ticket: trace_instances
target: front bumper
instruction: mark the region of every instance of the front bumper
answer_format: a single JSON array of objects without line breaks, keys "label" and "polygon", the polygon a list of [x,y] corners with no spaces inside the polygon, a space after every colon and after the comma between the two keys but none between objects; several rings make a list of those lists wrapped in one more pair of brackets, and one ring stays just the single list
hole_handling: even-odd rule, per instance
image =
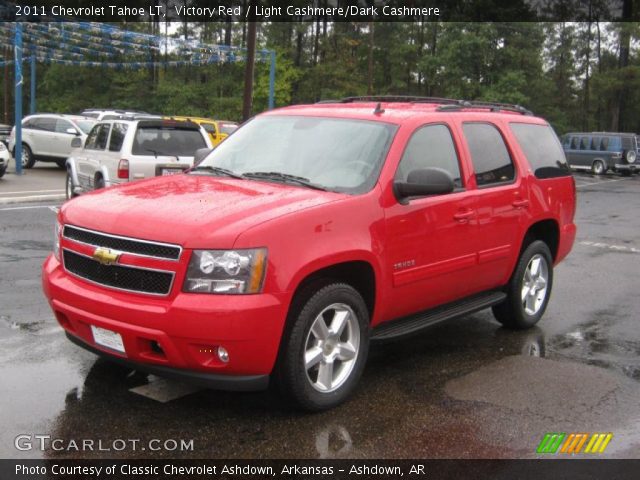
[{"label": "front bumper", "polygon": [[[135,368],[160,375],[178,378],[214,388],[230,390],[251,390],[265,388],[277,356],[287,311],[288,299],[286,295],[222,295],[174,293],[168,297],[160,298],[142,294],[109,290],[69,275],[51,254],[44,263],[42,275],[43,289],[59,323],[74,342],[89,350]],[[95,343],[91,329],[92,325],[120,334],[126,354]],[[222,346],[229,352],[229,362],[222,362],[217,355],[217,346]]]}]

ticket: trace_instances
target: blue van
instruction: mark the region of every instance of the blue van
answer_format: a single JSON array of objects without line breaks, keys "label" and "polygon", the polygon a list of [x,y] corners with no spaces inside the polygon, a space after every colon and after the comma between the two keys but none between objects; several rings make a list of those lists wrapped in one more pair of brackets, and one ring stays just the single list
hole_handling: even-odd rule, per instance
[{"label": "blue van", "polygon": [[581,133],[568,133],[562,137],[562,144],[568,162],[571,168],[578,170],[588,170],[597,175],[602,175],[608,171],[619,172],[624,175],[630,175],[636,171],[640,171],[640,162],[636,162],[638,155],[638,145],[636,135],[628,133],[619,133],[597,132]]}]

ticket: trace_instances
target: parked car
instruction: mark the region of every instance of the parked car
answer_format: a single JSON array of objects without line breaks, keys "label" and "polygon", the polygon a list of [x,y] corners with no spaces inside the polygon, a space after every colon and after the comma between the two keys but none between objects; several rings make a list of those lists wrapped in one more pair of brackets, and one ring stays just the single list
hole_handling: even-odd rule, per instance
[{"label": "parked car", "polygon": [[274,110],[258,115],[212,151],[196,152],[202,159],[188,174],[151,179],[97,192],[63,204],[55,226],[54,252],[43,265],[43,288],[56,317],[70,340],[89,350],[135,369],[197,382],[214,388],[244,390],[264,389],[272,378],[294,405],[312,411],[337,406],[352,393],[362,373],[371,341],[385,341],[413,334],[442,321],[492,307],[495,318],[507,328],[528,329],[540,321],[550,299],[554,266],[570,252],[575,238],[575,184],[557,136],[547,122],[520,107],[434,99],[368,97]]},{"label": "parked car", "polygon": [[8,146],[10,133],[12,128],[10,125],[2,124],[0,124],[0,142],[4,144],[6,148]]},{"label": "parked car", "polygon": [[569,165],[575,170],[588,170],[597,175],[602,175],[609,171],[619,172],[624,175],[629,175],[640,169],[640,162],[636,162],[638,155],[638,146],[636,134],[600,132],[591,132],[589,133],[568,133],[562,137],[562,142]]},{"label": "parked car", "polygon": [[135,120],[115,120],[101,121],[94,126],[83,145],[72,153],[67,162],[66,193],[68,198],[93,190],[158,175],[167,175],[182,172],[193,165],[194,154],[197,149],[211,147],[211,143],[206,132],[193,122],[144,118]]},{"label": "parked car", "polygon": [[214,146],[217,145],[230,135],[234,131],[238,128],[238,124],[236,122],[216,120],[200,117],[175,116],[171,117],[164,117],[167,118],[171,118],[177,120],[185,120],[195,122],[202,126],[209,135]]},{"label": "parked car", "polygon": [[94,118],[99,121],[103,120],[107,120],[124,119],[127,117],[143,116],[144,115],[153,116],[147,112],[131,110],[111,109],[96,109],[92,108],[83,110],[80,114],[81,115]]},{"label": "parked car", "polygon": [[[22,167],[28,169],[33,167],[36,161],[52,161],[57,163],[60,168],[64,168],[66,160],[72,149],[72,141],[78,137],[83,142],[95,122],[92,118],[74,115],[52,114],[34,114],[24,118],[22,122]],[[9,139],[9,149],[15,157],[15,126],[11,131]]]},{"label": "parked car", "polygon": [[0,142],[0,177],[1,179],[4,175],[8,166],[11,156],[7,148],[3,142]]}]

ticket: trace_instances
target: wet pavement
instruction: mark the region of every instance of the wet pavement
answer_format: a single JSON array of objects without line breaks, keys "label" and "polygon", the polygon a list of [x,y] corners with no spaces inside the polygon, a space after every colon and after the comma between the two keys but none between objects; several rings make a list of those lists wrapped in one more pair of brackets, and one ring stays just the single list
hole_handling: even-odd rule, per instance
[{"label": "wet pavement", "polygon": [[[501,328],[487,311],[461,318],[404,341],[372,347],[365,373],[353,399],[332,411],[310,415],[286,410],[276,392],[230,393],[203,390],[122,370],[71,344],[58,327],[40,290],[40,266],[51,247],[54,213],[45,206],[0,208],[0,445],[0,458],[123,458],[535,458],[538,444],[546,432],[611,432],[614,436],[603,457],[640,458],[640,290],[640,175],[624,179],[611,175],[603,179],[578,175],[578,236],[572,254],[556,269],[552,299],[544,318],[532,331],[514,332]],[[46,435],[63,440],[64,451],[34,448],[20,452],[13,446],[16,435]],[[68,443],[94,440],[93,450],[75,451]],[[167,443],[168,450],[151,451],[152,439]],[[192,448],[180,449],[180,440],[193,441]],[[120,452],[118,439],[128,443]]]}]

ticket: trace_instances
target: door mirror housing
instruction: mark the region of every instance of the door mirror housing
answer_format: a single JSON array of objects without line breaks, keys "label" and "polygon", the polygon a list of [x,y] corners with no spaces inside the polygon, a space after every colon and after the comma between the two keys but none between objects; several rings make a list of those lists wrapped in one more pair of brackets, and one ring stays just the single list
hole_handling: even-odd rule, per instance
[{"label": "door mirror housing", "polygon": [[206,148],[201,148],[195,151],[194,156],[194,161],[193,165],[195,166],[197,165],[209,155],[213,150],[212,148],[204,147]]},{"label": "door mirror housing", "polygon": [[67,128],[65,131],[66,133],[71,134],[77,136],[81,135],[80,134],[75,128]]},{"label": "door mirror housing", "polygon": [[445,194],[453,192],[455,187],[453,178],[446,170],[438,168],[426,168],[411,171],[408,175],[406,182],[396,181],[393,186],[395,195],[402,204],[407,203],[409,198],[432,195]]},{"label": "door mirror housing", "polygon": [[71,147],[74,148],[81,148],[82,146],[82,141],[80,137],[78,136],[71,140]]}]

